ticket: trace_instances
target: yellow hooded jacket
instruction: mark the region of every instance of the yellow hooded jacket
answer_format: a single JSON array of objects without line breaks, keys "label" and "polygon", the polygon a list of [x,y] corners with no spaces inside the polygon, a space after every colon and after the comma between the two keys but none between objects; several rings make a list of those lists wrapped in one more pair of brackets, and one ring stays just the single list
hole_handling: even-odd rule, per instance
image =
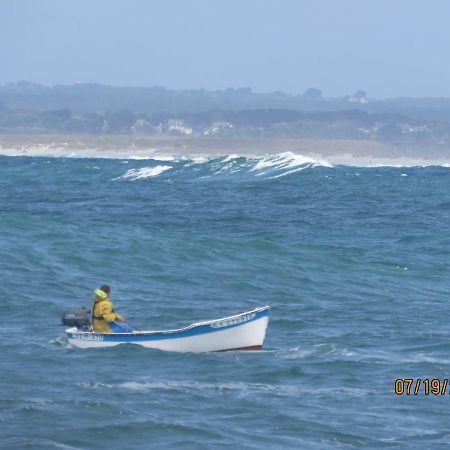
[{"label": "yellow hooded jacket", "polygon": [[108,297],[104,299],[97,296],[94,301],[92,313],[93,319],[92,324],[95,332],[110,333],[112,331],[108,324],[110,322],[117,320],[121,321],[123,318],[120,314],[116,313],[113,308],[112,303]]}]

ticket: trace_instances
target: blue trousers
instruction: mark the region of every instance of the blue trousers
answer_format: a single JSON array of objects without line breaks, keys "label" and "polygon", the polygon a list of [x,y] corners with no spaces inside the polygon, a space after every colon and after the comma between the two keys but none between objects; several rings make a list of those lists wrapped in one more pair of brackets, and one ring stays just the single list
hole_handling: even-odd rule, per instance
[{"label": "blue trousers", "polygon": [[113,333],[127,333],[132,332],[134,331],[132,327],[131,328],[128,324],[122,323],[119,324],[119,323],[113,321],[108,323]]}]

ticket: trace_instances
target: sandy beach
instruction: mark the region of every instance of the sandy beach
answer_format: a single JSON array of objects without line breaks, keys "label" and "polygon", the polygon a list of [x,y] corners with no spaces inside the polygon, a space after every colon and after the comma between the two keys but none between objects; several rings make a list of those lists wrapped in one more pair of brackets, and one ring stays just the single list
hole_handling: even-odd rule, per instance
[{"label": "sandy beach", "polygon": [[401,145],[379,142],[371,140],[263,138],[247,138],[243,139],[202,137],[180,137],[169,135],[150,136],[146,135],[50,135],[12,134],[10,135],[0,135],[0,155],[11,156],[97,157],[102,158],[149,158],[159,156],[186,157],[215,157],[233,154],[249,157],[272,155],[287,152],[319,159],[324,159],[333,164],[365,165],[369,164],[409,165],[434,164],[450,164],[450,149],[446,146],[432,146],[427,144]]}]

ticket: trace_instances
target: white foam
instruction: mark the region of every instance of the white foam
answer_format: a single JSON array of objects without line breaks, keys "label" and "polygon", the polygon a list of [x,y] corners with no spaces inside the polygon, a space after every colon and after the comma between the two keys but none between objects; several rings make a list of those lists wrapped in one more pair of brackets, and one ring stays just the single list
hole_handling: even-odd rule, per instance
[{"label": "white foam", "polygon": [[316,159],[311,157],[298,154],[289,151],[278,154],[256,159],[256,163],[250,171],[257,171],[269,168],[276,169],[289,169],[296,168],[299,166],[303,166],[308,165],[308,167],[314,167],[318,166],[329,167],[333,166],[327,161],[320,159]]},{"label": "white foam", "polygon": [[129,179],[134,180],[146,178],[155,177],[168,170],[172,169],[172,166],[164,166],[160,165],[155,167],[146,167],[138,169],[130,169],[123,175],[113,180],[122,179]]},{"label": "white foam", "polygon": [[448,159],[436,158],[411,157],[407,156],[404,157],[400,156],[385,157],[369,156],[356,156],[352,154],[344,154],[340,155],[329,156],[328,158],[333,165],[341,165],[353,167],[370,168],[390,167],[395,168],[405,168],[438,166],[446,168],[450,168],[450,163]]},{"label": "white foam", "polygon": [[223,161],[223,162],[227,162],[237,159],[241,158],[241,156],[236,154],[231,154],[227,156]]},{"label": "white foam", "polygon": [[156,155],[151,158],[152,159],[156,161],[167,162],[176,161],[176,158],[172,156],[168,155]]},{"label": "white foam", "polygon": [[228,162],[224,162],[227,160],[224,160],[213,166],[214,170],[215,169],[214,175],[226,172],[230,173],[234,173],[242,170],[242,167],[236,167],[236,165],[232,160],[228,160]]},{"label": "white foam", "polygon": [[315,389],[300,386],[296,386],[284,384],[251,383],[240,382],[228,383],[187,382],[177,381],[130,381],[121,383],[116,386],[107,386],[115,389],[119,388],[137,392],[144,392],[154,390],[159,390],[178,391],[182,392],[191,391],[205,395],[209,395],[213,392],[227,393],[228,392],[243,396],[258,394],[268,394],[282,396],[303,395],[301,394],[336,396],[340,397],[345,396],[364,396],[374,391],[368,389],[347,387]]},{"label": "white foam", "polygon": [[[174,157],[170,155],[131,155],[126,158],[126,159],[135,160],[151,160],[165,162],[169,162],[176,161],[175,157]],[[116,159],[120,159],[122,158],[118,158]]]},{"label": "white foam", "polygon": [[[332,167],[337,165],[372,168],[385,167],[402,168],[439,166],[445,168],[450,168],[450,158],[446,156],[427,157],[421,156],[403,156],[398,152],[392,155],[376,156],[377,155],[361,156],[351,153],[331,154],[324,157],[320,152],[303,155],[288,151],[276,154],[266,155],[245,153],[245,155],[233,153],[220,155],[215,152],[211,154],[206,153],[202,154],[165,154],[163,150],[158,150],[153,148],[143,149],[126,148],[122,150],[112,150],[98,146],[85,147],[81,141],[73,143],[64,142],[27,144],[12,146],[0,145],[0,154],[7,156],[84,158],[130,160],[149,160],[167,162],[185,162],[185,167],[214,161],[214,168],[216,173],[233,172],[244,170],[254,171],[259,173],[264,172],[275,177],[285,176],[279,172],[285,169],[285,175],[292,174],[291,170],[304,166],[311,168],[320,166],[327,167]],[[245,161],[237,161],[243,157]]]},{"label": "white foam", "polygon": [[212,383],[198,382],[158,381],[146,382],[131,381],[119,384],[117,387],[134,391],[146,391],[155,389],[160,390],[174,390],[179,391],[192,390],[204,392],[205,391],[224,391],[259,392],[277,392],[283,394],[295,393],[298,389],[297,387],[284,385],[277,385],[258,383],[243,383],[238,382],[234,383]]},{"label": "white foam", "polygon": [[191,156],[193,157],[186,158],[193,164],[202,164],[208,162],[210,158],[203,156]]},{"label": "white foam", "polygon": [[[296,154],[292,152],[283,152],[283,153],[264,156],[253,156],[234,154],[226,155],[214,158],[201,158],[200,160],[193,158],[188,159],[189,163],[184,166],[189,167],[195,163],[199,164],[208,162],[212,162],[211,168],[213,175],[246,171],[251,172],[256,172],[255,176],[269,175],[275,172],[275,176],[270,178],[277,178],[283,176],[309,168],[318,166],[333,167],[329,162],[324,160],[307,156]],[[278,173],[286,169],[287,171],[283,173]],[[245,161],[238,161],[244,157]]]},{"label": "white foam", "polygon": [[277,175],[268,178],[276,179],[299,171],[300,171],[304,170],[308,168],[313,167],[311,164],[307,164],[306,166],[301,167],[290,170],[287,171]]},{"label": "white foam", "polygon": [[[152,156],[136,155],[130,155],[126,157],[126,159],[135,160],[149,160],[154,158]],[[116,158],[119,159],[121,159],[121,157]]]}]

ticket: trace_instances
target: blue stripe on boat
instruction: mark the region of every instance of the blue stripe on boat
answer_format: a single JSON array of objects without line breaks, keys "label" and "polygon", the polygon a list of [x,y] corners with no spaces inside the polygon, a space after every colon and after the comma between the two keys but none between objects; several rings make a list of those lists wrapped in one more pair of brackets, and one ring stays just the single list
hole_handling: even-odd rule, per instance
[{"label": "blue stripe on boat", "polygon": [[[149,332],[148,334],[112,333],[96,333],[94,334],[89,332],[73,333],[67,333],[69,339],[80,340],[95,340],[88,337],[101,336],[103,342],[135,342],[161,340],[189,337],[226,330],[244,325],[269,315],[270,308],[263,310],[254,312],[255,316],[253,318],[235,324],[218,327],[214,327],[213,324],[228,320],[233,320],[240,316],[233,316],[230,318],[220,319],[207,324],[194,326],[185,330],[175,330],[171,332],[164,331],[160,332]],[[83,335],[83,338],[78,338],[74,335]]]}]

